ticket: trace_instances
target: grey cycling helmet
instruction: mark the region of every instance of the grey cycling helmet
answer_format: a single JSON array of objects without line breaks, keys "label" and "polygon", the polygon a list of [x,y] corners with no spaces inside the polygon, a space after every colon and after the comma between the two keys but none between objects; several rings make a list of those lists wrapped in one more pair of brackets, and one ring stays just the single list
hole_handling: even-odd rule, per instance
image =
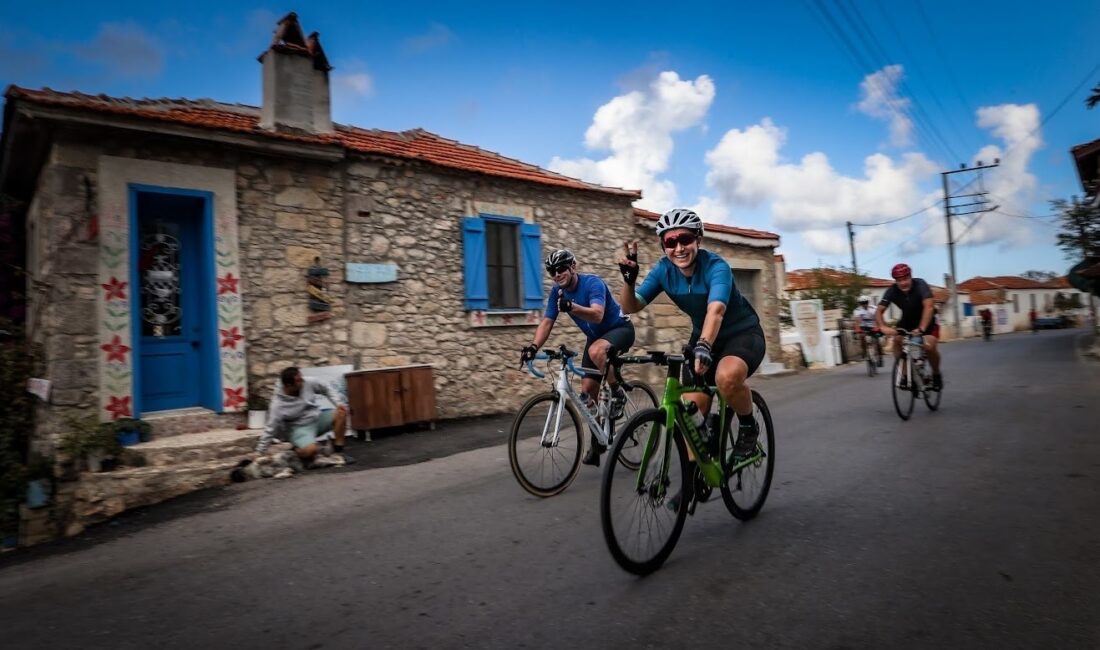
[{"label": "grey cycling helmet", "polygon": [[675,208],[664,213],[658,220],[656,226],[656,234],[659,236],[669,230],[683,228],[694,230],[700,237],[704,231],[704,226],[702,221],[698,214],[689,209],[681,208]]},{"label": "grey cycling helmet", "polygon": [[570,265],[576,262],[575,255],[568,249],[558,249],[550,253],[545,260],[545,267],[548,273],[553,274],[553,269],[565,265]]}]

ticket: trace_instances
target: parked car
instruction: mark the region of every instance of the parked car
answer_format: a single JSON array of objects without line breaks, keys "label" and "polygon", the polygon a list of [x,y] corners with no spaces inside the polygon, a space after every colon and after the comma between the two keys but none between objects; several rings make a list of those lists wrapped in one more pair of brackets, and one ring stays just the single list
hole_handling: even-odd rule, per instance
[{"label": "parked car", "polygon": [[1070,327],[1070,320],[1065,316],[1048,316],[1036,319],[1036,327],[1039,329],[1058,329]]}]

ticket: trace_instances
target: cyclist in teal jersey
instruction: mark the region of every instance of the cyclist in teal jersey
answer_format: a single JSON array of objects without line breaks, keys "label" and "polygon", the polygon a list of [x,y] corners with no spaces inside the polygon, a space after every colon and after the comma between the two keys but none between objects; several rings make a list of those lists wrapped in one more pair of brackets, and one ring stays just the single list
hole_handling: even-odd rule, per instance
[{"label": "cyclist in teal jersey", "polygon": [[[689,344],[692,350],[695,374],[713,385],[738,415],[739,423],[735,454],[744,456],[754,452],[759,432],[753,414],[751,392],[746,382],[763,361],[766,345],[758,314],[735,286],[730,266],[719,256],[700,247],[704,232],[703,222],[695,212],[687,209],[673,209],[661,216],[656,225],[656,231],[665,253],[636,290],[635,285],[639,272],[636,241],[624,244],[625,256],[618,260],[625,283],[619,297],[625,314],[641,311],[663,291],[691,319],[692,329]],[[694,393],[689,396],[704,414],[709,411],[710,397],[702,393]]]},{"label": "cyclist in teal jersey", "polygon": [[[549,337],[559,314],[567,313],[586,337],[581,367],[603,370],[611,347],[621,354],[626,353],[634,343],[635,333],[633,325],[613,297],[606,283],[599,276],[576,273],[577,259],[569,249],[560,249],[552,252],[545,260],[545,269],[555,283],[551,290],[543,319],[535,332],[533,342],[521,350],[521,366],[533,357]],[[602,374],[586,373],[582,380],[580,398],[594,409]],[[612,418],[620,417],[627,397],[624,389],[616,383],[615,373],[608,373],[607,382],[612,394]],[[599,457],[606,449],[592,433],[590,448],[582,460],[585,464],[599,466]]]}]

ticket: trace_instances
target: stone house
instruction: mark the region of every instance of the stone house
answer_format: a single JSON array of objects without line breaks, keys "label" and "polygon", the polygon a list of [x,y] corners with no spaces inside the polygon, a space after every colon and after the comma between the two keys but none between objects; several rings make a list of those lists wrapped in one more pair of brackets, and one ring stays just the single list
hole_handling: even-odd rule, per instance
[{"label": "stone house", "polygon": [[[541,264],[548,249],[568,246],[576,252],[583,270],[602,276],[618,289],[616,257],[624,240],[641,238],[650,261],[661,254],[651,228],[657,215],[633,208],[641,192],[594,185],[418,129],[398,133],[334,124],[329,113],[329,63],[316,34],[305,36],[293,12],[280,21],[273,43],[260,56],[264,98],[260,107],[187,99],[133,99],[11,87],[6,90],[0,156],[0,192],[25,206],[27,289],[27,335],[43,349],[51,397],[39,406],[34,448],[50,453],[67,416],[94,413],[102,422],[127,416],[153,419],[155,437],[230,428],[240,423],[250,394],[267,388],[286,365],[382,368],[418,363],[432,365],[438,418],[508,412],[545,386],[517,369],[519,351],[533,336],[551,283]],[[779,347],[774,256],[778,235],[714,225],[707,240],[729,260],[765,322],[769,345]],[[686,337],[687,319],[659,306],[639,316],[639,342],[665,348]],[[583,343],[576,328],[562,321],[548,345]]]}]

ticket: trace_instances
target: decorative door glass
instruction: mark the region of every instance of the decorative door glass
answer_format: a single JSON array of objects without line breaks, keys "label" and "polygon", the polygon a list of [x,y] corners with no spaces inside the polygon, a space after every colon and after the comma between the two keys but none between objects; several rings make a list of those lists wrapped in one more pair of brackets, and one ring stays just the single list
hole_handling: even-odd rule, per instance
[{"label": "decorative door glass", "polygon": [[169,337],[182,335],[182,307],[181,266],[183,258],[181,254],[179,223],[152,221],[142,222],[140,231],[139,274],[141,289],[141,319],[142,335],[149,337]]}]

